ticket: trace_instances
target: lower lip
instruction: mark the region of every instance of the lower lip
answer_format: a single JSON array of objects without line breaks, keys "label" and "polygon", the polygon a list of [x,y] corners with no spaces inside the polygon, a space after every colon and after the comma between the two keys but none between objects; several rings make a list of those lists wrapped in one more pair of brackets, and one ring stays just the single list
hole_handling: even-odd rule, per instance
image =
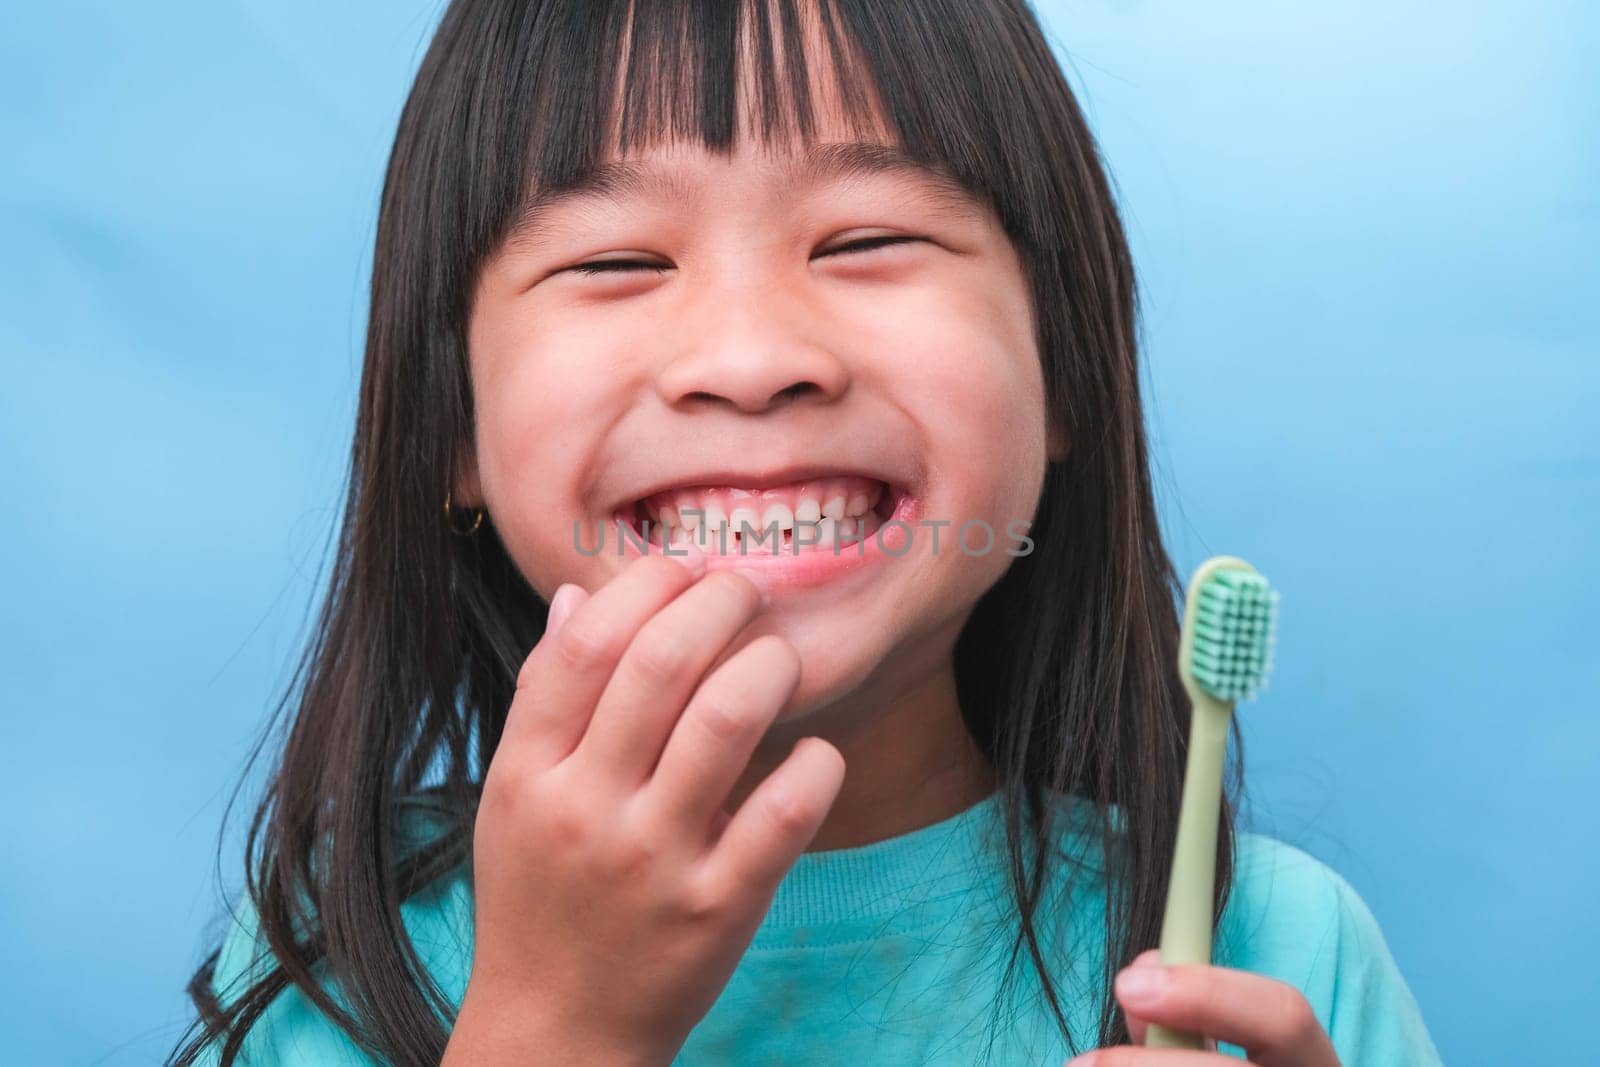
[{"label": "lower lip", "polygon": [[[766,581],[771,592],[820,586],[887,562],[904,561],[909,553],[911,533],[920,512],[919,500],[903,494],[890,517],[865,539],[826,547],[808,546],[796,550],[792,545],[779,547],[775,553],[770,546],[761,545],[744,554],[735,550],[725,554],[705,551],[708,572],[724,569],[743,569],[759,572]],[[684,555],[683,546],[670,546],[664,551],[661,546],[647,542],[645,554]],[[632,540],[627,540],[627,554],[635,556],[641,554]],[[890,526],[898,522],[904,526]]]}]

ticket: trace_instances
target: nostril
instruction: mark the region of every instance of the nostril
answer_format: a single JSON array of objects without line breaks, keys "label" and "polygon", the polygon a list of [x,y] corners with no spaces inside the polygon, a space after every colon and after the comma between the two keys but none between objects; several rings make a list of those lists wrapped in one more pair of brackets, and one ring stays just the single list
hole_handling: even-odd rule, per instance
[{"label": "nostril", "polygon": [[772,403],[777,404],[798,399],[810,392],[821,392],[821,387],[815,383],[808,381],[796,383],[777,392],[772,398]]},{"label": "nostril", "polygon": [[[822,386],[810,381],[801,381],[786,387],[770,395],[762,406],[746,409],[752,411],[777,407],[797,400],[810,394],[823,392]],[[682,401],[700,404],[733,403],[739,407],[738,401],[730,396],[704,390],[696,390],[683,394]]]}]

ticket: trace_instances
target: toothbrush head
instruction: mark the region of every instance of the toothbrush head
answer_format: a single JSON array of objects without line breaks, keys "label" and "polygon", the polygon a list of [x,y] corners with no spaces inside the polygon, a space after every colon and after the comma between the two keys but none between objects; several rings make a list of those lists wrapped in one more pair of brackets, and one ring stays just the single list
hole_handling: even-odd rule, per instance
[{"label": "toothbrush head", "polygon": [[1209,559],[1197,569],[1189,584],[1180,652],[1180,671],[1186,683],[1193,683],[1216,699],[1231,702],[1253,698],[1265,688],[1272,665],[1279,595],[1259,572],[1243,560],[1226,556]]}]

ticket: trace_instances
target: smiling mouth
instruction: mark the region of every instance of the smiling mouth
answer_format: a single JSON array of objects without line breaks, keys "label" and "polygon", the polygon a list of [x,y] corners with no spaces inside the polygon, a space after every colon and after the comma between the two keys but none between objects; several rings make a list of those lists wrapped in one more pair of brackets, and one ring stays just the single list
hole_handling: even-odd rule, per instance
[{"label": "smiling mouth", "polygon": [[617,513],[616,518],[630,526],[639,539],[658,546],[694,544],[709,554],[802,553],[867,539],[877,532],[905,501],[906,491],[869,477],[839,475],[759,488],[707,485],[678,487],[640,499]]}]

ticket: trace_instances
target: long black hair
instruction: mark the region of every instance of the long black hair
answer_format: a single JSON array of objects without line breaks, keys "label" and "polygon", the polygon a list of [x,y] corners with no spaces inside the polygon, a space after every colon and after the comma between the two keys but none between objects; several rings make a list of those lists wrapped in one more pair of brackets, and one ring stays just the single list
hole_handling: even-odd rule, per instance
[{"label": "long black hair", "polygon": [[[213,1041],[229,1064],[273,998],[292,984],[368,1051],[394,1064],[437,1064],[455,1008],[426,972],[400,918],[403,901],[470,861],[477,791],[496,748],[522,659],[544,631],[547,607],[515,567],[488,518],[475,537],[453,536],[441,507],[475,426],[466,339],[474,284],[531,191],[568,184],[603,159],[612,128],[626,145],[683,137],[723,152],[735,141],[736,56],[746,32],[753,36],[761,137],[813,137],[809,79],[819,76],[802,46],[801,17],[819,19],[850,123],[877,114],[911,156],[940,166],[993,208],[1027,269],[1049,413],[1072,443],[1065,460],[1050,464],[1030,535],[1035,543],[978,602],[955,648],[961,710],[1002,791],[1009,882],[1019,917],[1007,977],[1025,950],[1069,1048],[1077,1049],[1035,924],[1043,889],[1063,858],[1050,797],[1069,793],[1090,801],[1107,877],[1103,990],[1138,952],[1157,943],[1176,829],[1189,720],[1176,669],[1180,583],[1162,542],[1151,488],[1139,382],[1134,271],[1111,188],[1090,131],[1032,10],[1021,0],[775,0],[455,0],[444,13],[402,112],[381,196],[358,413],[333,571],[312,638],[277,713],[294,712],[247,839],[247,890],[274,966],[225,1004],[212,986],[218,951],[201,965],[188,988],[199,1015],[171,1062],[190,1063]],[[1239,762],[1221,808],[1215,917],[1229,894]],[[1094,1045],[1127,1042],[1126,1021],[1112,997],[1102,996]],[[407,806],[425,808],[439,831],[419,843],[402,831]]]}]

